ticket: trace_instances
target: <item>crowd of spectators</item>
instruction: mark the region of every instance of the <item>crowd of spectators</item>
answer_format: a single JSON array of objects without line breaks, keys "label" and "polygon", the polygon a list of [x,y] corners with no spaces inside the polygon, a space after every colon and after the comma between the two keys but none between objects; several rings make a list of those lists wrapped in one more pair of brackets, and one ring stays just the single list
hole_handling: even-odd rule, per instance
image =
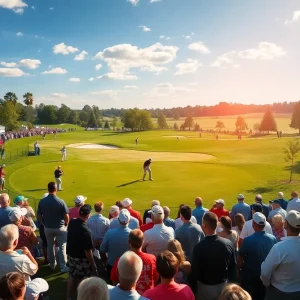
[{"label": "crowd of spectators", "polygon": [[[104,204],[100,202],[95,203],[93,207],[86,203],[87,198],[82,195],[76,196],[73,208],[69,209],[64,201],[56,196],[57,188],[55,182],[49,182],[48,191],[38,204],[37,217],[41,241],[46,263],[52,271],[56,270],[58,264],[61,272],[69,274],[66,292],[66,299],[73,299],[77,295],[77,300],[162,300],[286,300],[300,300],[300,200],[297,192],[292,192],[290,200],[285,200],[283,193],[279,193],[277,198],[265,204],[261,195],[256,195],[252,205],[248,205],[242,194],[238,195],[236,204],[228,210],[223,199],[216,200],[212,208],[205,208],[204,202],[199,196],[194,200],[195,208],[184,204],[180,205],[177,219],[170,218],[170,209],[166,206],[162,207],[159,200],[153,200],[150,208],[145,211],[143,217],[139,211],[135,210],[133,201],[127,198],[110,207],[108,217],[103,216]],[[36,260],[38,239],[35,233],[34,213],[23,196],[16,197],[12,204],[8,195],[2,192],[0,199],[0,299],[38,299],[40,294],[46,292],[50,288],[44,279],[35,277],[38,270],[38,264]]]}]

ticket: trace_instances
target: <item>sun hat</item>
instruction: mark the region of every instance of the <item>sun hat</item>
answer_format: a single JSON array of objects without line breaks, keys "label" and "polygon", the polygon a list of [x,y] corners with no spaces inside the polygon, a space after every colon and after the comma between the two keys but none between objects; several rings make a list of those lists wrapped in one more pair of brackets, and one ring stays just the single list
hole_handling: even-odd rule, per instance
[{"label": "sun hat", "polygon": [[120,210],[118,206],[116,205],[114,205],[110,207],[109,212],[111,215],[115,213],[115,212],[119,212]]},{"label": "sun hat", "polygon": [[243,194],[239,194],[237,198],[239,200],[240,200],[244,199],[244,195]]},{"label": "sun hat", "polygon": [[87,199],[87,197],[85,197],[82,195],[78,195],[74,200],[75,204],[83,204]]},{"label": "sun hat", "polygon": [[14,203],[16,205],[25,200],[28,200],[28,198],[23,197],[25,196],[20,195],[16,197],[15,196]]},{"label": "sun hat", "polygon": [[19,220],[20,220],[21,217],[26,215],[27,213],[27,212],[26,208],[23,208],[15,207],[9,212],[8,216],[10,220],[10,221],[15,222]]},{"label": "sun hat", "polygon": [[122,209],[119,214],[118,218],[120,223],[125,224],[129,223],[131,217],[129,211],[126,209]]},{"label": "sun hat", "polygon": [[26,285],[25,299],[28,300],[35,300],[39,295],[41,293],[48,291],[49,287],[47,281],[41,278],[37,278],[27,282]]},{"label": "sun hat", "polygon": [[286,217],[286,221],[290,224],[289,225],[295,228],[300,229],[300,213],[298,211],[292,210],[290,211],[289,211]]},{"label": "sun hat", "polygon": [[128,207],[132,204],[132,200],[128,198],[126,198],[121,202],[124,208]]},{"label": "sun hat", "polygon": [[90,214],[92,210],[92,207],[90,205],[86,204],[82,206],[81,206],[79,210],[79,215],[82,216],[86,216]]},{"label": "sun hat", "polygon": [[265,225],[266,223],[266,218],[262,213],[258,212],[256,212],[253,216],[253,220],[256,224],[261,225]]},{"label": "sun hat", "polygon": [[215,200],[216,203],[225,205],[225,201],[223,199],[222,199]]},{"label": "sun hat", "polygon": [[155,205],[150,209],[152,210],[148,211],[150,213],[154,215],[163,214],[164,214],[164,212],[163,208],[159,205]]}]

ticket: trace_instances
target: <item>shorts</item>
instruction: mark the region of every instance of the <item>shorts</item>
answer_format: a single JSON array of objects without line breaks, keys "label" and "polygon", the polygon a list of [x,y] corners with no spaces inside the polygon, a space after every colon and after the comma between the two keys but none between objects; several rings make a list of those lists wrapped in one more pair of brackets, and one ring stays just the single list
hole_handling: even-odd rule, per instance
[{"label": "shorts", "polygon": [[89,262],[86,258],[74,258],[70,256],[68,256],[68,260],[67,265],[69,268],[69,275],[71,278],[81,280],[90,277],[92,274],[92,270],[91,266]]},{"label": "shorts", "polygon": [[0,178],[0,185],[5,184],[5,178],[1,177]]}]

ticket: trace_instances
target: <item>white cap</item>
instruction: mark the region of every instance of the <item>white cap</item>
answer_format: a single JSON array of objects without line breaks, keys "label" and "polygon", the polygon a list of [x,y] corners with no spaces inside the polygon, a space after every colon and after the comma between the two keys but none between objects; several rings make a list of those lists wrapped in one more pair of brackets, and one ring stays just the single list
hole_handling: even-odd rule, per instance
[{"label": "white cap", "polygon": [[46,198],[49,194],[50,193],[44,193],[44,196],[43,194],[42,199]]},{"label": "white cap", "polygon": [[114,205],[110,207],[109,212],[111,214],[116,213],[114,212],[119,212],[119,207],[116,205]]},{"label": "white cap", "polygon": [[259,212],[256,212],[253,216],[253,220],[256,224],[261,225],[265,225],[266,223],[266,217],[264,216],[265,215]]},{"label": "white cap", "polygon": [[27,212],[26,208],[14,207],[13,207],[12,211],[9,212],[8,216],[11,221],[14,222],[18,221],[21,217],[26,215],[27,213]]},{"label": "white cap", "polygon": [[118,218],[119,220],[122,224],[126,224],[129,223],[131,217],[129,211],[126,209],[122,209],[119,214]]},{"label": "white cap", "polygon": [[82,195],[78,195],[74,200],[75,204],[83,204],[87,199],[87,197],[85,197]]},{"label": "white cap", "polygon": [[48,291],[49,287],[47,281],[41,278],[37,278],[30,281],[29,280],[26,284],[25,300],[32,300],[36,299],[39,295],[41,293]]},{"label": "white cap", "polygon": [[298,211],[292,210],[290,211],[289,211],[286,217],[286,221],[290,224],[289,225],[295,228],[300,229],[300,213]]},{"label": "white cap", "polygon": [[237,198],[237,199],[241,200],[244,199],[244,195],[243,194],[239,194]]},{"label": "white cap", "polygon": [[223,199],[219,199],[215,201],[216,203],[225,205],[225,201]]},{"label": "white cap", "polygon": [[121,202],[123,206],[124,208],[125,206],[125,208],[130,206],[132,204],[132,200],[128,198],[126,198]]},{"label": "white cap", "polygon": [[164,214],[164,211],[162,207],[158,205],[154,205],[149,212],[155,215],[162,214]]}]

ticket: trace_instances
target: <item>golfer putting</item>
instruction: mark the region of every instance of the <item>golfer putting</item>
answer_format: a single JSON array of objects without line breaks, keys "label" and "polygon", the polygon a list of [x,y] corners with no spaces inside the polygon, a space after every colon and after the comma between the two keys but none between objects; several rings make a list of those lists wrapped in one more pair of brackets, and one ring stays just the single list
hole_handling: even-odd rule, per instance
[{"label": "golfer putting", "polygon": [[152,163],[152,159],[150,157],[149,159],[145,161],[143,165],[144,173],[142,181],[145,181],[146,175],[148,171],[149,176],[149,180],[153,181],[151,180],[153,180],[152,177],[152,170],[151,172],[150,164]]}]

